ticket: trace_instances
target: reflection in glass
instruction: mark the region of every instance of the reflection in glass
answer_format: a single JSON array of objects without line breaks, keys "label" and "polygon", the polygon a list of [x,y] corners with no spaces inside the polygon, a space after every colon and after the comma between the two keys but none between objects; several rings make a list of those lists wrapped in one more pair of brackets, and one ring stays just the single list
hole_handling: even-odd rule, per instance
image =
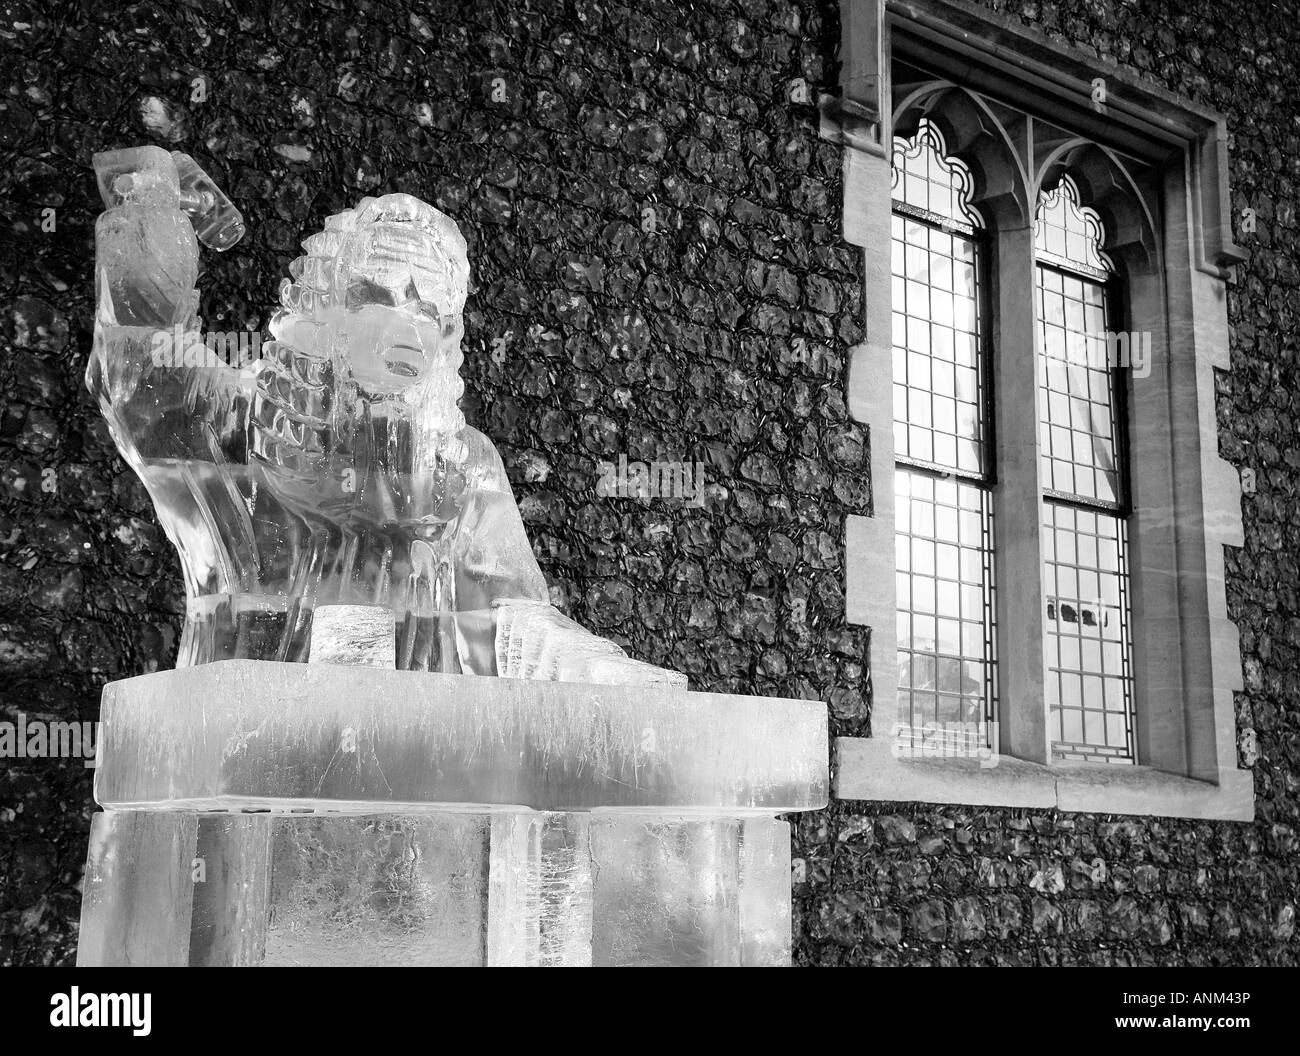
[{"label": "reflection in glass", "polygon": [[942,136],[929,121],[923,119],[913,139],[895,139],[892,245],[893,367],[895,422],[899,715],[915,748],[927,727],[960,725],[953,747],[960,754],[989,745],[997,700],[993,606],[993,550],[985,364],[985,321],[981,308],[981,217],[968,201],[973,184],[969,170],[957,159],[946,157]]},{"label": "reflection in glass", "polygon": [[1050,490],[1116,505],[1120,500],[1117,460],[1117,422],[1112,375],[1119,365],[1112,363],[1114,339],[1108,341],[1106,284],[1041,265],[1037,268],[1039,313],[1038,364],[1043,414],[1040,426],[1040,446],[1044,479]]},{"label": "reflection in glass", "polygon": [[996,698],[994,629],[992,615],[992,528],[988,489],[899,467],[895,479],[897,618],[900,713],[915,729],[930,723],[963,723],[973,730],[993,719]]},{"label": "reflection in glass", "polygon": [[1121,517],[1047,501],[1044,505],[1043,549],[1046,602],[1045,646],[1047,659],[1047,689],[1054,753],[1061,758],[1130,762],[1134,759],[1130,644],[1125,525]]},{"label": "reflection in glass", "polygon": [[982,320],[977,297],[978,270],[976,241],[897,214],[893,218],[893,284],[895,451],[899,455],[976,474],[984,469],[985,424],[982,413],[983,394],[980,373]]},{"label": "reflection in glass", "polygon": [[1121,415],[1116,336],[1108,328],[1111,311],[1107,292],[1115,269],[1103,250],[1104,230],[1096,212],[1080,204],[1077,186],[1067,177],[1040,198],[1036,229],[1038,326],[1037,366],[1041,398],[1040,459],[1045,488],[1042,549],[1044,562],[1046,685],[1055,758],[1130,763],[1135,760],[1124,470],[1121,447]]}]

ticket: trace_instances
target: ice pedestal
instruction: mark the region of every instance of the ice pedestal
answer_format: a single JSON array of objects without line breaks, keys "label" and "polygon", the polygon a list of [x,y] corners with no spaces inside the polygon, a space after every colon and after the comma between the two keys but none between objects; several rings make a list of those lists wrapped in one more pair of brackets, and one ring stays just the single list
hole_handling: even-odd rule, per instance
[{"label": "ice pedestal", "polygon": [[95,797],[105,809],[94,817],[83,899],[79,964],[708,965],[788,963],[790,952],[789,829],[776,815],[825,806],[827,791],[826,714],[818,702],[689,693],[675,688],[584,685],[335,666],[228,661],[114,682],[105,688]]}]

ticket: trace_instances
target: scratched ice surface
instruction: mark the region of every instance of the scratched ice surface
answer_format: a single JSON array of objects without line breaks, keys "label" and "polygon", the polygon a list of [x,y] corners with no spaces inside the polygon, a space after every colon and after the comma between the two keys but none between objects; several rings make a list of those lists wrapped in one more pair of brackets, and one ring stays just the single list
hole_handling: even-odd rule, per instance
[{"label": "scratched ice surface", "polygon": [[634,814],[510,812],[483,814],[427,813],[370,815],[204,814],[158,811],[108,811],[94,815],[85,880],[79,963],[85,965],[508,965],[535,966],[782,965],[790,955],[789,826],[769,818],[652,818]]},{"label": "scratched ice surface", "polygon": [[[670,685],[632,687],[393,671],[391,638],[366,627],[379,610],[344,606],[319,609],[308,665],[227,661],[112,683],[105,690],[96,797],[108,809],[94,818],[82,927],[82,963],[326,965],[782,965],[790,960],[789,829],[771,814],[825,805],[826,710],[816,702],[694,694]],[[196,862],[204,862],[205,876],[189,884]]]},{"label": "scratched ice surface", "polygon": [[170,671],[108,684],[104,691],[95,797],[105,808],[391,810],[407,805],[472,810],[479,806],[519,806],[548,811],[649,808],[740,814],[821,808],[826,803],[827,718],[821,702],[689,692],[666,685],[625,686],[476,678],[327,663],[285,664],[234,661]]},{"label": "scratched ice surface", "polygon": [[290,265],[263,344],[258,333],[207,333],[197,312],[199,245],[225,251],[245,233],[240,213],[192,158],[151,146],[96,154],[95,168],[106,209],[97,222],[95,341],[86,376],[123,455],[147,486],[161,523],[181,556],[188,607],[177,663],[181,667],[234,658],[307,661],[313,613],[319,604],[383,606],[393,613],[395,662],[400,669],[626,684],[685,684],[684,676],[630,660],[621,650],[553,611],[497,450],[488,438],[466,424],[459,408],[462,323],[469,271],[465,242],[451,218],[408,194],[387,194],[330,217]]}]

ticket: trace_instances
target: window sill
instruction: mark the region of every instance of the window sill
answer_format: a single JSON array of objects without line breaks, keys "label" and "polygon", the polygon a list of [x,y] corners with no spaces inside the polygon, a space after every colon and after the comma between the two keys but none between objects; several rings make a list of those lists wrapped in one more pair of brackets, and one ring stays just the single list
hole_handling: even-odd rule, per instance
[{"label": "window sill", "polygon": [[888,740],[836,737],[833,785],[835,798],[1047,809],[1078,812],[1158,816],[1192,819],[1254,821],[1253,775],[1250,771],[1234,770],[1224,772],[1218,785],[1144,767],[1088,763],[1037,764],[1000,756],[985,760],[959,758],[903,759],[893,755]]}]

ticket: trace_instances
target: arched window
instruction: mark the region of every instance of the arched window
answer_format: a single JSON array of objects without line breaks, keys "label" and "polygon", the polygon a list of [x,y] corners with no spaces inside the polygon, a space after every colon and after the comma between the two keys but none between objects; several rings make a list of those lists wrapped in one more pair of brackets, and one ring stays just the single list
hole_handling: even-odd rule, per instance
[{"label": "arched window", "polygon": [[847,387],[850,414],[870,430],[871,508],[845,517],[845,620],[870,628],[870,726],[836,738],[838,797],[1228,818],[1252,817],[1253,776],[1238,765],[1234,697],[1242,678],[1239,643],[1226,604],[1224,547],[1241,544],[1240,481],[1219,454],[1215,427],[1216,369],[1228,369],[1227,268],[1246,257],[1233,242],[1223,117],[1129,81],[1106,97],[1092,60],[941,0],[842,3],[841,97],[827,100],[821,131],[844,145],[844,237],[864,252],[864,340],[850,350]]},{"label": "arched window", "polygon": [[1054,188],[1040,193],[1035,226],[1037,297],[1037,369],[1039,378],[1040,478],[1043,483],[1043,580],[1045,595],[1046,699],[1053,753],[1057,758],[1133,762],[1135,754],[1127,534],[1128,490],[1121,370],[1127,366],[1130,336],[1117,334],[1113,265],[1103,250],[1104,230],[1097,213],[1081,204],[1078,186],[1065,175]]},{"label": "arched window", "polygon": [[970,205],[971,173],[958,159],[947,156],[940,130],[923,118],[914,137],[894,140],[892,244],[896,555],[900,738],[912,744],[939,736],[985,747],[997,707],[990,457],[987,388],[987,312],[984,285],[985,258],[979,213]]},{"label": "arched window", "polygon": [[[939,127],[922,117],[913,136],[895,138],[892,153],[892,288],[899,739],[911,745],[990,746],[998,714],[995,492],[999,471],[993,446],[987,239],[982,214],[971,202],[974,180],[970,168],[948,152]],[[1033,369],[1038,379],[1041,516],[1043,693],[1052,755],[1058,759],[1130,763],[1136,760],[1128,562],[1124,403],[1120,379],[1130,336],[1116,333],[1116,267],[1104,249],[1105,231],[1099,213],[1083,204],[1076,182],[1067,175],[1038,196],[1034,230],[1036,343]],[[1007,369],[1031,370],[1027,361]]]},{"label": "arched window", "polygon": [[894,139],[892,165],[892,187],[894,200],[942,224],[945,220],[957,225],[976,228],[983,226],[983,220],[977,210],[969,203],[974,183],[969,168],[957,159],[949,157],[941,133],[930,120],[922,118],[915,135],[909,139],[900,137]]}]

